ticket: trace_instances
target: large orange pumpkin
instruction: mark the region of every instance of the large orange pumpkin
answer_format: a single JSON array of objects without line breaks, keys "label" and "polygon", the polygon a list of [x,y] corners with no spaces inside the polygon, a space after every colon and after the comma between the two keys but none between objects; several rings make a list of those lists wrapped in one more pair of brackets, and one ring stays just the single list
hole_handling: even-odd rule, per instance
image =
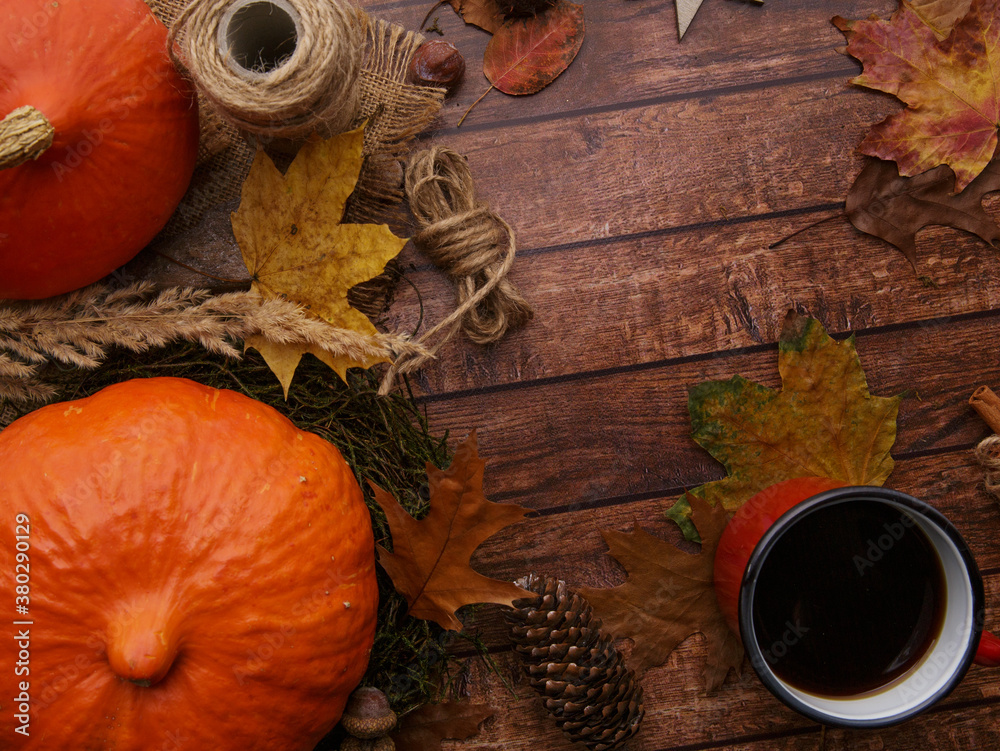
[{"label": "large orange pumpkin", "polygon": [[132,258],[163,227],[182,197],[193,175],[199,136],[196,100],[192,88],[174,69],[167,50],[167,31],[141,0],[4,0],[0,5],[0,119],[0,166],[15,165],[0,169],[0,298],[39,298],[63,293],[94,282]]},{"label": "large orange pumpkin", "polygon": [[7,624],[0,646],[0,702],[5,720],[3,747],[40,751],[75,749],[249,751],[308,751],[335,725],[349,695],[365,671],[374,636],[378,596],[370,518],[357,483],[338,450],[315,435],[301,431],[273,409],[234,392],[212,389],[184,379],[157,378],[120,383],[82,400],[52,405],[21,418],[0,433],[0,585]]}]

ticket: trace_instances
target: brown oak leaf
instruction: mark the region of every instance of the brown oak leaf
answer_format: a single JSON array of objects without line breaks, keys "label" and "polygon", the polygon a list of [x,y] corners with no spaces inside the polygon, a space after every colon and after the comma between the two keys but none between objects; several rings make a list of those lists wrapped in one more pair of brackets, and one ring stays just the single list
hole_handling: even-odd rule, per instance
[{"label": "brown oak leaf", "polygon": [[729,516],[721,503],[713,507],[700,498],[691,498],[691,518],[702,539],[701,553],[691,555],[637,527],[630,533],[607,530],[602,532],[611,554],[627,570],[628,578],[624,584],[610,589],[578,588],[579,593],[590,602],[608,630],[615,635],[632,639],[634,646],[629,662],[638,674],[664,663],[673,649],[693,633],[702,633],[707,640],[708,654],[703,675],[707,692],[721,686],[731,668],[739,672],[743,658],[743,648],[737,636],[729,629],[716,601],[713,580],[715,549]]},{"label": "brown oak leaf", "polygon": [[408,514],[390,494],[373,485],[376,501],[386,514],[392,538],[394,553],[379,545],[378,561],[390,576],[396,589],[406,598],[411,616],[436,622],[444,629],[461,630],[463,625],[454,612],[464,605],[476,603],[496,603],[510,606],[514,600],[532,594],[510,583],[489,578],[472,570],[469,561],[475,549],[488,538],[505,527],[520,520],[529,510],[512,504],[493,503],[484,497],[482,487],[485,464],[478,456],[476,436],[474,431],[458,448],[449,469],[441,470],[428,463],[427,470],[430,492],[430,511],[419,521]]},{"label": "brown oak leaf", "polygon": [[864,63],[863,74],[850,80],[855,84],[894,95],[909,106],[873,127],[858,149],[863,153],[898,163],[900,175],[911,177],[946,163],[956,174],[956,190],[963,190],[989,163],[997,146],[1000,114],[1000,0],[972,0],[968,12],[943,41],[938,39],[935,28],[904,0],[888,22],[873,18],[854,22],[836,16],[832,22],[845,33],[848,41],[847,52]]},{"label": "brown oak leaf", "polygon": [[439,704],[427,704],[408,714],[401,720],[399,729],[391,735],[397,751],[440,751],[443,740],[464,740],[476,735],[482,722],[493,716],[494,711],[486,705],[461,702],[447,702]]},{"label": "brown oak leaf", "polygon": [[994,246],[1000,239],[1000,228],[981,206],[985,194],[1000,190],[1000,159],[995,157],[979,176],[960,193],[954,194],[954,174],[948,166],[942,165],[912,178],[900,177],[895,162],[871,160],[856,179],[847,196],[845,212],[854,226],[861,231],[885,240],[899,249],[916,270],[916,234],[922,228],[933,225],[944,225],[970,232]]}]

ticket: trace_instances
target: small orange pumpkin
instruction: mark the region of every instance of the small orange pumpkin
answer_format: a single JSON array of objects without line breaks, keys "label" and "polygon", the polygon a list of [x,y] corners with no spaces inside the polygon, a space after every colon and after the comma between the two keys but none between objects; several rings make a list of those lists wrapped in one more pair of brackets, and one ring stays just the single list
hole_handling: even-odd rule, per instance
[{"label": "small orange pumpkin", "polygon": [[193,749],[228,751],[310,751],[338,720],[348,697],[365,672],[374,637],[378,601],[372,528],[359,485],[336,447],[299,429],[270,407],[242,395],[170,377],[117,383],[86,399],[47,406],[16,421],[0,433],[0,521],[0,589],[9,604],[25,607],[0,644],[0,695],[9,734],[26,725],[15,746],[26,751]]},{"label": "small orange pumpkin", "polygon": [[35,299],[63,293],[96,281],[136,255],[165,224],[183,196],[194,170],[199,136],[197,107],[193,89],[176,71],[168,54],[166,29],[141,0],[5,0],[0,5],[0,167],[0,298]]}]

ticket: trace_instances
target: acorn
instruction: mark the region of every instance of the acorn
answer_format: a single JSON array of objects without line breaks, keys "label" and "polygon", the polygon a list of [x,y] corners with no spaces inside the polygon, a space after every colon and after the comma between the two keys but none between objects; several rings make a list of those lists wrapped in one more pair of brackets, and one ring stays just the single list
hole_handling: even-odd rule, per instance
[{"label": "acorn", "polygon": [[360,687],[353,692],[341,718],[341,724],[349,735],[341,745],[341,751],[394,751],[394,743],[388,735],[396,725],[397,717],[391,709],[384,692],[372,687]]},{"label": "acorn", "polygon": [[498,0],[498,4],[505,17],[519,17],[536,15],[552,7],[557,4],[558,0]]}]

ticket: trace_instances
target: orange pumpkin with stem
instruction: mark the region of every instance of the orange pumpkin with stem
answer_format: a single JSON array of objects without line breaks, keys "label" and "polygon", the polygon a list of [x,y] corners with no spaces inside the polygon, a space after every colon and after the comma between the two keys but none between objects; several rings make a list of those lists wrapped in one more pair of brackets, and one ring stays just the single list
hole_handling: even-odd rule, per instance
[{"label": "orange pumpkin with stem", "polygon": [[[0,642],[0,690],[8,723],[26,724],[30,734],[16,739],[16,747],[28,751],[98,748],[134,751],[175,747],[227,751],[310,751],[335,724],[365,670],[374,638],[378,600],[372,528],[359,485],[337,449],[315,435],[301,431],[273,409],[242,395],[175,378],[152,378],[113,385],[86,399],[47,406],[16,421],[0,433],[0,463],[4,467],[0,500],[0,588],[12,609],[16,595],[25,612],[14,616],[27,636]],[[9,706],[25,681],[29,700]],[[14,718],[23,703],[25,723]]]},{"label": "orange pumpkin with stem", "polygon": [[135,256],[167,222],[190,183],[197,154],[199,132],[196,100],[191,86],[176,71],[167,52],[167,31],[141,0],[5,0],[0,6],[0,183],[0,298],[35,299],[67,292],[96,281]]}]

